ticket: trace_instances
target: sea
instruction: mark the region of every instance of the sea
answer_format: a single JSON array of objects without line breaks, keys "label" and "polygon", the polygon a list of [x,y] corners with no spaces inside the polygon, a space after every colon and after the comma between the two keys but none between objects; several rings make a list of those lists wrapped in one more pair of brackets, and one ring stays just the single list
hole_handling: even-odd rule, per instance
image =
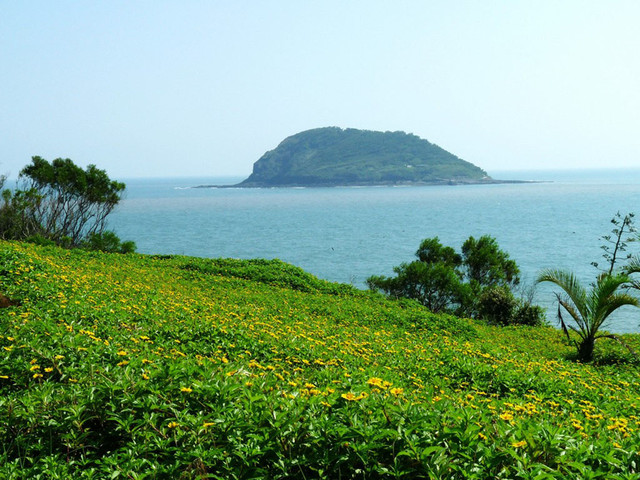
[{"label": "sea", "polygon": [[[141,254],[173,254],[212,258],[277,258],[301,268],[323,279],[366,288],[366,279],[372,275],[393,275],[393,266],[412,261],[422,239],[434,237],[459,251],[464,240],[471,236],[492,235],[521,269],[521,291],[546,308],[549,323],[556,325],[557,305],[553,285],[534,283],[542,268],[570,269],[587,287],[599,274],[592,261],[603,263],[602,236],[611,233],[611,219],[617,213],[637,212],[640,223],[640,169],[609,170],[489,171],[492,178],[504,180],[523,180],[532,182],[482,185],[375,187],[287,188],[193,188],[200,185],[233,185],[244,178],[173,178],[123,179],[127,186],[125,197],[110,218],[110,227],[124,240],[134,240]],[[625,307],[613,314],[606,329],[619,333],[640,333],[640,309]],[[628,253],[640,254],[640,241],[629,245]]]}]

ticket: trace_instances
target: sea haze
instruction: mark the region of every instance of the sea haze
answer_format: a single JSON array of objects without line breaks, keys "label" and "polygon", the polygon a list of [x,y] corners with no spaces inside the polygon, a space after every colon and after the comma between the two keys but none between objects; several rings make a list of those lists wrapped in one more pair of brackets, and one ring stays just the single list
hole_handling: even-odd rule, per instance
[{"label": "sea haze", "polygon": [[[365,279],[372,274],[393,274],[393,266],[412,260],[421,239],[437,236],[444,244],[459,248],[468,236],[492,235],[520,266],[524,285],[531,285],[541,269],[549,267],[571,269],[588,285],[598,274],[591,261],[602,261],[601,236],[610,233],[614,213],[640,212],[640,170],[619,170],[488,172],[493,178],[544,181],[539,183],[454,186],[266,189],[195,189],[190,187],[203,184],[235,184],[242,178],[128,179],[126,197],[113,215],[110,225],[122,238],[136,241],[140,253],[176,254],[206,257],[277,258],[296,265],[321,278],[365,288]],[[640,311],[626,307],[612,318],[610,330],[620,332],[640,332]],[[555,323],[554,289],[550,286],[538,286],[535,301],[548,308],[549,319]],[[640,242],[631,246],[631,251],[640,253]]]}]

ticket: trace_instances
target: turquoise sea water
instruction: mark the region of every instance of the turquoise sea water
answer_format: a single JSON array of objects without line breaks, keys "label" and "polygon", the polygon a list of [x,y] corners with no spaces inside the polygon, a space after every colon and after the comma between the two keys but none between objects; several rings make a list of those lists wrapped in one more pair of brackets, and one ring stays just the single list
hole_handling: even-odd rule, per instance
[{"label": "turquoise sea water", "polygon": [[[520,266],[524,285],[530,285],[543,267],[571,268],[587,285],[598,272],[589,263],[602,260],[601,236],[611,231],[610,220],[615,213],[640,212],[640,170],[488,172],[495,178],[550,181],[546,183],[424,187],[385,187],[294,189],[194,189],[189,187],[202,184],[234,183],[241,179],[198,178],[127,180],[127,196],[113,215],[110,226],[121,238],[135,240],[141,253],[181,254],[205,257],[280,258],[327,280],[348,283],[364,288],[365,279],[372,274],[391,274],[393,266],[412,259],[421,239],[438,236],[443,243],[458,248],[469,235],[491,234]],[[611,330],[621,332],[640,332],[640,311],[628,308],[612,318]],[[535,300],[548,308],[550,321],[555,317],[553,288],[538,286]],[[640,242],[632,248],[640,254]]]}]

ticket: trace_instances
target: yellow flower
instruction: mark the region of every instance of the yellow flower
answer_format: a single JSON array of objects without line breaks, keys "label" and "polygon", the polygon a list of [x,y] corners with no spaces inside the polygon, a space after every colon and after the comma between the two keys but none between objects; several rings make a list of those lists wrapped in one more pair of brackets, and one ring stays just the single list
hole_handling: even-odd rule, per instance
[{"label": "yellow flower", "polygon": [[214,422],[204,422],[203,425],[204,428],[206,428],[210,426],[214,425]]},{"label": "yellow flower", "polygon": [[502,420],[509,421],[513,419],[513,415],[507,411],[499,416]]},{"label": "yellow flower", "polygon": [[35,379],[43,377],[43,375],[39,373],[35,373],[33,376],[34,380]]},{"label": "yellow flower", "polygon": [[64,356],[62,355],[57,355],[53,358],[56,360],[60,360],[64,358]]},{"label": "yellow flower", "polygon": [[47,367],[46,369],[45,367],[45,372],[49,373],[53,371],[53,368],[49,367]]},{"label": "yellow flower", "polygon": [[128,364],[129,362],[125,360],[124,360],[120,362],[116,365],[119,366],[124,366]]},{"label": "yellow flower", "polygon": [[347,392],[349,393],[342,394],[341,397],[348,401],[353,401],[357,400],[357,399],[356,395],[351,392]]},{"label": "yellow flower", "polygon": [[30,367],[30,371],[40,370],[38,369],[42,368],[38,365],[33,365]]},{"label": "yellow flower", "polygon": [[179,390],[182,392],[187,393],[191,393],[192,391],[192,389],[188,387],[183,387]]},{"label": "yellow flower", "polygon": [[172,428],[170,429],[177,428],[179,425],[180,424],[174,421],[168,424],[168,428]]},{"label": "yellow flower", "polygon": [[512,443],[512,447],[515,448],[519,448],[523,447],[527,445],[527,442],[523,440],[521,441]]},{"label": "yellow flower", "polygon": [[145,373],[142,374],[143,379],[148,380],[150,377]]},{"label": "yellow flower", "polygon": [[405,389],[399,388],[393,388],[389,390],[391,394],[395,395],[393,396],[398,396],[403,394],[404,390]]},{"label": "yellow flower", "polygon": [[373,377],[367,381],[367,384],[371,386],[382,387],[383,381],[381,378]]},{"label": "yellow flower", "polygon": [[120,356],[126,356],[127,354],[127,352],[123,350],[121,350],[117,352],[117,355]]},{"label": "yellow flower", "polygon": [[617,448],[621,449],[622,447],[621,445],[616,442],[614,442],[613,445],[616,449]]},{"label": "yellow flower", "polygon": [[486,437],[483,433],[479,433],[478,436],[479,438],[483,440],[487,440],[487,435]]}]

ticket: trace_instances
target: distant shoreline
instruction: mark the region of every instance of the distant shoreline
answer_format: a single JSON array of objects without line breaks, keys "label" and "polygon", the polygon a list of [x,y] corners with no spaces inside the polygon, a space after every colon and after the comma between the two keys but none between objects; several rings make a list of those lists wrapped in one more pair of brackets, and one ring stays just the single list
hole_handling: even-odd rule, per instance
[{"label": "distant shoreline", "polygon": [[515,184],[552,183],[552,181],[540,180],[506,180],[484,179],[476,181],[466,180],[461,181],[453,180],[444,180],[436,182],[361,182],[353,183],[331,182],[316,184],[269,184],[247,183],[242,182],[237,184],[211,184],[197,185],[190,188],[202,189],[239,188],[327,188],[350,187],[384,187],[445,186],[476,185]]}]

